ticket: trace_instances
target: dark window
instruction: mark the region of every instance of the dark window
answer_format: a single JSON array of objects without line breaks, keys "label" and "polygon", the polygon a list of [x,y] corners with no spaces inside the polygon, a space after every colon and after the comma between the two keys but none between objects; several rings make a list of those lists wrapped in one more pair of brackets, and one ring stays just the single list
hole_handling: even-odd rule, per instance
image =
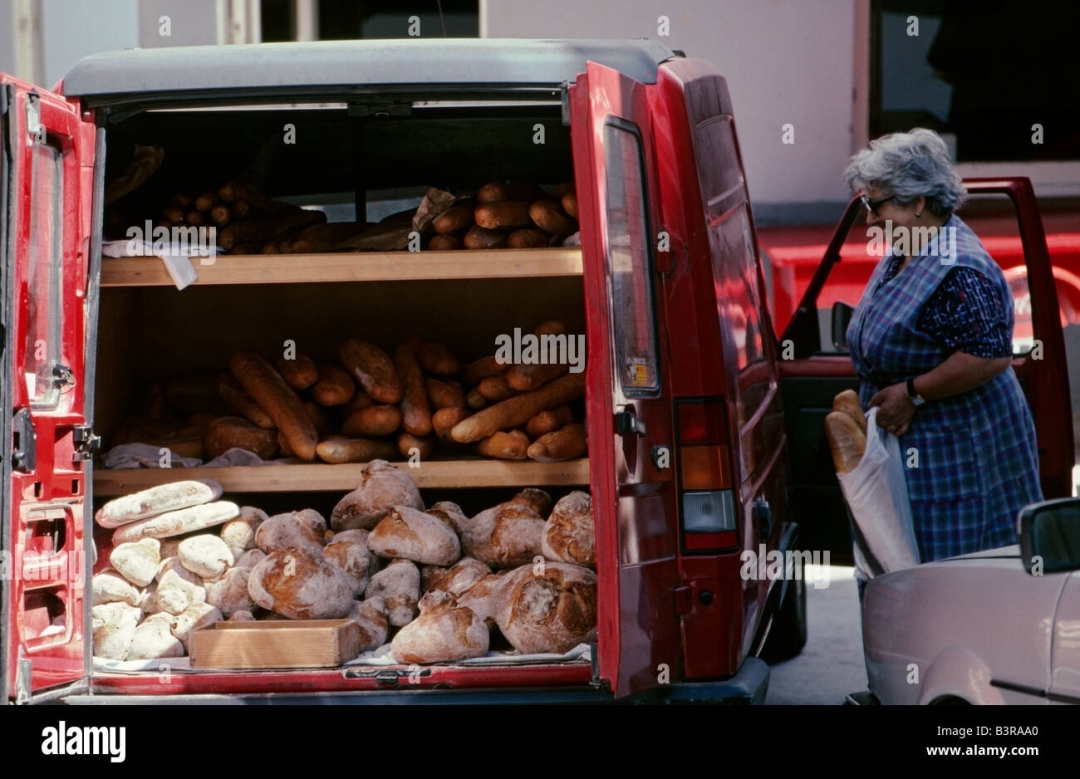
[{"label": "dark window", "polygon": [[1080,3],[1038,3],[1025,0],[982,0],[968,3],[957,0],[872,0],[870,137],[920,126],[940,132],[954,147],[957,162],[1060,160],[1080,160],[1080,104],[1075,87],[1080,81],[1080,59],[1075,54],[1075,42],[1080,29]]}]

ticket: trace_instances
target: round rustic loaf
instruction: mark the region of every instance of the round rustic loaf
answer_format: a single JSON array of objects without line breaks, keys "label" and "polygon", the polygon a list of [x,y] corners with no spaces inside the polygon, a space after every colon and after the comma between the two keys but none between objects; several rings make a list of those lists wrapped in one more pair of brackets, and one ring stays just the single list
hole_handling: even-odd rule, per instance
[{"label": "round rustic loaf", "polygon": [[248,579],[249,593],[256,604],[291,619],[329,619],[342,618],[350,612],[352,601],[352,587],[346,576],[335,566],[324,560],[320,553],[301,547],[272,552],[252,569]]},{"label": "round rustic loaf", "polygon": [[466,524],[461,536],[462,545],[466,555],[476,558],[494,568],[511,568],[531,562],[533,558],[541,554],[542,537],[545,521],[528,505],[510,501],[481,512]]},{"label": "round rustic loaf", "polygon": [[372,600],[378,597],[383,599],[387,610],[389,625],[397,627],[401,627],[412,621],[417,613],[417,605],[420,595],[420,571],[412,561],[401,559],[395,559],[385,568],[372,576],[365,593],[365,600]]},{"label": "round rustic loaf", "polygon": [[133,584],[143,588],[153,581],[160,563],[160,543],[157,539],[149,538],[140,541],[121,544],[113,548],[110,553],[109,560],[112,567],[125,578]]},{"label": "round rustic loaf", "polygon": [[515,649],[523,654],[546,653],[564,653],[579,644],[595,639],[596,621],[596,574],[586,568],[566,563],[549,562],[542,564],[523,566],[509,573],[496,598],[495,618],[500,630]]},{"label": "round rustic loaf", "polygon": [[580,491],[574,491],[564,497],[557,502],[545,526],[542,541],[542,554],[550,560],[577,564],[595,569],[595,533],[590,494]]},{"label": "round rustic loaf", "polygon": [[345,531],[335,534],[323,549],[323,555],[326,560],[335,565],[345,574],[353,588],[353,597],[360,597],[366,588],[370,575],[378,569],[377,557],[369,549],[367,541],[370,531],[358,529]]},{"label": "round rustic loaf", "polygon": [[325,519],[317,512],[312,509],[305,509],[300,511],[275,515],[260,524],[255,533],[255,541],[258,548],[267,553],[291,548],[302,547],[321,554],[324,543],[324,537],[327,529]]},{"label": "round rustic loaf", "polygon": [[219,536],[208,534],[201,534],[184,539],[180,544],[178,550],[178,556],[182,565],[193,573],[205,579],[215,579],[223,575],[234,563],[234,558],[226,543]]},{"label": "round rustic loaf", "polygon": [[483,621],[467,607],[459,607],[455,602],[453,596],[440,590],[435,590],[420,599],[419,606],[421,613],[415,620],[402,628],[394,637],[391,643],[391,655],[397,663],[416,663],[453,662],[486,655],[489,647],[489,632]]},{"label": "round rustic loaf", "polygon": [[491,569],[484,563],[473,558],[465,557],[449,568],[434,566],[425,566],[421,571],[423,592],[427,593],[433,590],[439,590],[447,592],[455,596],[459,596],[468,590],[486,576],[491,575]]},{"label": "round rustic loaf", "polygon": [[461,556],[460,542],[452,528],[442,520],[407,506],[393,507],[371,532],[367,540],[369,548],[379,556],[408,559],[423,564],[448,566],[454,564]]},{"label": "round rustic loaf", "polygon": [[424,504],[415,483],[407,473],[384,460],[372,460],[362,470],[362,479],[359,487],[342,498],[332,511],[331,526],[335,531],[353,529],[373,529],[394,506],[405,506],[422,511]]}]

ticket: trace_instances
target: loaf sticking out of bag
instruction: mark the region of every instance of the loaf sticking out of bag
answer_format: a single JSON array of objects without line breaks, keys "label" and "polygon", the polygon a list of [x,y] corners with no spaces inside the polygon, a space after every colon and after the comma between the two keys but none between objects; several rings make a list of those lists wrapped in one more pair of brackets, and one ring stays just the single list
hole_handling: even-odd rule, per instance
[{"label": "loaf sticking out of bag", "polygon": [[825,429],[832,453],[834,463],[837,473],[846,474],[855,469],[864,454],[867,438],[851,415],[845,412],[834,411],[828,414],[825,419]]},{"label": "loaf sticking out of bag", "polygon": [[852,390],[846,390],[835,396],[832,408],[833,412],[843,412],[849,414],[856,423],[864,436],[867,434],[867,421],[857,394]]}]

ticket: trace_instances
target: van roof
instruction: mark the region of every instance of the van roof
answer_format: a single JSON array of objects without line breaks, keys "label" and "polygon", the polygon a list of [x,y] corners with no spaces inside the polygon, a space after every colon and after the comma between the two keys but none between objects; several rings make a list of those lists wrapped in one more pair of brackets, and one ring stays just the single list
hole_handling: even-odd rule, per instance
[{"label": "van roof", "polygon": [[470,87],[550,89],[575,79],[589,60],[607,65],[639,81],[655,84],[658,65],[675,55],[673,51],[652,40],[589,40],[457,39],[403,39],[228,45],[122,50],[91,55],[78,62],[63,78],[63,94],[87,99],[91,103],[123,102],[137,95],[160,96],[227,91],[250,93],[366,91],[366,87]]}]

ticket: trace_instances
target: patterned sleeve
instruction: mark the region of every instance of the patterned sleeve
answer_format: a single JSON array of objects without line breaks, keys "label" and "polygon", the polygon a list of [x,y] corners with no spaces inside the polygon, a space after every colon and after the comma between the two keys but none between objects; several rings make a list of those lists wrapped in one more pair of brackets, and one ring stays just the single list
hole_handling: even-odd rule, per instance
[{"label": "patterned sleeve", "polygon": [[919,319],[919,328],[951,349],[984,358],[1012,357],[1012,346],[1007,307],[1012,301],[1003,301],[1000,289],[977,270],[960,266],[951,270],[925,305]]}]

